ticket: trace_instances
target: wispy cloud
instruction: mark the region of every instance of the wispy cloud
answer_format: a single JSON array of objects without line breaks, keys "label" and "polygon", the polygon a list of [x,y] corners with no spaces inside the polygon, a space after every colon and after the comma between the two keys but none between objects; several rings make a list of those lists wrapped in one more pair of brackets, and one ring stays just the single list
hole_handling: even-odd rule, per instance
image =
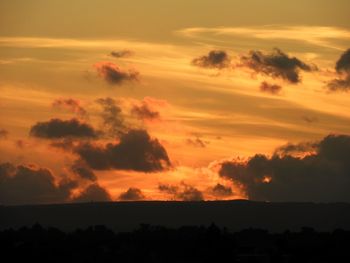
[{"label": "wispy cloud", "polygon": [[208,40],[208,34],[212,34],[216,39],[220,36],[233,36],[248,37],[268,40],[271,39],[280,39],[300,41],[319,46],[335,49],[342,49],[344,48],[334,42],[344,39],[350,39],[350,31],[342,28],[334,27],[306,26],[264,26],[260,27],[198,27],[184,28],[175,32],[186,37],[196,39],[200,38],[205,34]]},{"label": "wispy cloud", "polygon": [[34,37],[0,37],[0,46],[6,47],[29,48],[61,48],[84,49],[100,49],[102,50],[107,48],[112,49],[119,47],[131,47],[141,49],[158,48],[158,50],[162,50],[166,47],[169,51],[173,50],[174,46],[165,44],[151,43],[147,42],[133,41],[125,39],[124,40],[118,39],[96,39],[64,38],[56,38]]}]

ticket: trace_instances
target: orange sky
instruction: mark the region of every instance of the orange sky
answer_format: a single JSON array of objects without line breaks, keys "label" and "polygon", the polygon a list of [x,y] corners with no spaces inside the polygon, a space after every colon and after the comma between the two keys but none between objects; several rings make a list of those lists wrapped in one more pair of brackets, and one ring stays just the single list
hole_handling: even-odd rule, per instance
[{"label": "orange sky", "polygon": [[[225,161],[239,158],[243,161],[257,153],[272,155],[277,147],[290,143],[320,140],[329,134],[350,134],[350,97],[346,89],[334,91],[329,89],[328,82],[341,77],[335,69],[336,62],[350,46],[350,22],[348,18],[349,1],[296,1],[282,5],[279,1],[234,1],[179,1],[169,4],[158,1],[89,1],[81,7],[81,1],[15,1],[0,2],[0,127],[1,135],[0,161],[48,168],[54,176],[57,184],[62,178],[76,178],[70,167],[80,157],[76,149],[65,150],[51,145],[60,140],[30,135],[31,127],[51,119],[70,120],[74,118],[93,127],[100,134],[91,143],[103,147],[108,143],[119,143],[121,134],[108,132],[103,122],[103,106],[97,100],[111,97],[121,110],[126,132],[131,129],[143,129],[164,148],[171,162],[171,168],[148,172],[112,167],[101,169],[90,167],[96,175],[98,184],[106,189],[114,201],[129,188],[139,188],[146,200],[160,200],[183,199],[179,192],[194,189],[200,191],[205,200],[247,198],[247,194],[238,184],[218,174],[218,165]],[[257,69],[244,61],[252,51],[259,51],[268,58],[276,47],[289,58],[296,58],[311,69],[295,68],[300,78],[296,84],[281,75],[286,72],[274,66]],[[209,58],[209,51],[223,51],[227,57],[227,63],[222,66],[193,63],[194,59]],[[233,190],[226,195],[216,195],[213,189],[218,184]],[[91,182],[82,180],[71,196],[77,195]],[[175,186],[179,194],[161,191],[159,185]],[[274,92],[259,89],[263,82],[280,88]],[[67,100],[76,103],[68,105]]]}]

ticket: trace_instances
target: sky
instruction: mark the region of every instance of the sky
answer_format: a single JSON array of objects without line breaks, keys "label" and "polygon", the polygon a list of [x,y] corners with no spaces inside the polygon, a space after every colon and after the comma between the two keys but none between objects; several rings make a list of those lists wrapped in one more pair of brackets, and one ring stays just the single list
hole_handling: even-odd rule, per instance
[{"label": "sky", "polygon": [[106,201],[170,200],[189,201],[245,199],[263,201],[350,202],[350,37],[349,0],[276,1],[194,0],[161,1],[63,0],[1,0],[0,8],[0,204],[11,205],[25,204]]}]

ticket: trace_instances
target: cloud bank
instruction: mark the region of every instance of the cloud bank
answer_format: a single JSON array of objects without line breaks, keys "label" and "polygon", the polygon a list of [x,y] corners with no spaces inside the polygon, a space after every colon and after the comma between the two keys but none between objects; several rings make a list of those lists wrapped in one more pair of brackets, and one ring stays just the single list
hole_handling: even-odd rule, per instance
[{"label": "cloud bank", "polygon": [[[253,200],[268,201],[272,201],[329,202],[350,201],[350,193],[348,190],[350,186],[350,136],[346,135],[330,135],[315,144],[312,143],[308,144],[297,145],[293,147],[289,146],[282,155],[275,154],[271,157],[257,154],[245,162],[239,161],[225,161],[220,166],[219,172],[220,176],[231,180],[244,190],[249,198]],[[306,151],[308,152],[300,157],[290,155],[291,150]],[[309,152],[310,148],[316,152]]]}]

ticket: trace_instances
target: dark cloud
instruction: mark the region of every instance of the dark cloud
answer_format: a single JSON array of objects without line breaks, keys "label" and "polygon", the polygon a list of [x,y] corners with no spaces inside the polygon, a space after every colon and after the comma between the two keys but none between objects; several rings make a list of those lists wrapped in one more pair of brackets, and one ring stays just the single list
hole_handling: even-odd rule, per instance
[{"label": "dark cloud", "polygon": [[98,170],[118,169],[125,170],[131,170],[145,172],[158,172],[170,168],[171,164],[165,148],[161,145],[157,139],[152,139],[146,130],[131,130],[120,136],[119,143],[109,143],[103,147],[91,144],[92,143],[83,143],[76,147],[75,152],[92,168]]},{"label": "dark cloud", "polygon": [[141,190],[137,188],[133,188],[131,187],[125,192],[121,194],[120,193],[119,200],[124,201],[135,201],[144,200],[145,198],[145,197]]},{"label": "dark cloud", "polygon": [[102,106],[103,110],[101,116],[103,120],[104,129],[111,135],[114,136],[118,136],[127,131],[127,129],[122,111],[121,107],[118,105],[117,101],[112,98],[108,97],[106,98],[101,98],[95,101]]},{"label": "dark cloud", "polygon": [[81,160],[76,160],[71,166],[70,168],[72,172],[80,178],[92,181],[96,181],[97,179],[97,178],[93,171]]},{"label": "dark cloud", "polygon": [[143,102],[139,105],[133,105],[132,110],[131,108],[131,113],[139,119],[142,120],[156,120],[160,118],[160,113],[157,111],[152,109],[147,103]]},{"label": "dark cloud", "polygon": [[[257,200],[272,201],[329,202],[350,201],[350,159],[350,136],[346,135],[329,135],[319,142],[313,154],[304,155],[303,157],[295,157],[287,154],[280,156],[276,154],[271,157],[263,155],[256,155],[252,157],[246,162],[228,161],[221,164],[219,174],[224,177],[230,179],[243,188],[250,199]],[[288,153],[289,149],[284,153]]]},{"label": "dark cloud", "polygon": [[345,76],[342,78],[335,79],[331,80],[328,84],[328,88],[329,90],[334,92],[335,91],[349,91],[350,89],[350,73],[344,73]]},{"label": "dark cloud", "polygon": [[190,185],[188,185],[182,182],[179,186],[170,185],[164,184],[160,184],[158,187],[159,191],[163,192],[172,196],[172,199],[186,201],[200,201],[204,200],[203,193],[196,188]]},{"label": "dark cloud", "polygon": [[96,183],[90,185],[80,193],[81,194],[71,201],[76,202],[82,203],[91,202],[105,202],[112,201],[112,199],[109,193],[102,187]]},{"label": "dark cloud", "polygon": [[344,52],[336,63],[336,71],[339,73],[346,72],[344,73],[349,73],[350,71],[350,49],[349,49]]},{"label": "dark cloud", "polygon": [[203,196],[202,192],[200,191],[196,188],[192,186],[186,185],[185,185],[183,190],[182,191],[177,193],[176,197],[181,200],[184,201],[201,201],[204,199]]},{"label": "dark cloud", "polygon": [[139,73],[137,71],[131,70],[125,71],[121,69],[115,64],[111,62],[99,62],[94,65],[100,77],[101,77],[110,84],[113,85],[120,85],[127,81],[137,81],[139,77]]},{"label": "dark cloud", "polygon": [[192,64],[199,67],[208,68],[216,68],[220,69],[225,68],[230,66],[230,58],[226,52],[221,50],[212,50],[206,55],[196,58],[192,60]]},{"label": "dark cloud", "polygon": [[66,120],[56,119],[52,119],[46,122],[39,122],[30,128],[30,135],[36,137],[50,139],[60,139],[69,137],[70,138],[97,138],[97,133],[93,127],[74,118],[75,119]]},{"label": "dark cloud", "polygon": [[275,95],[280,93],[282,89],[282,86],[275,84],[271,84],[265,81],[261,83],[260,87],[260,91],[263,92],[270,93]]},{"label": "dark cloud", "polygon": [[59,140],[55,140],[50,143],[50,146],[61,149],[62,150],[66,151],[70,151],[74,148],[75,144],[75,141],[71,138],[63,138]]},{"label": "dark cloud", "polygon": [[158,187],[158,189],[162,192],[173,195],[176,195],[179,189],[179,187],[174,185],[160,184]]},{"label": "dark cloud", "polygon": [[49,169],[28,165],[30,166],[20,165],[16,166],[9,163],[2,163],[0,166],[0,203],[7,205],[30,204],[55,203],[60,203],[69,201],[71,190],[78,186],[75,181],[63,180],[57,183]]},{"label": "dark cloud", "polygon": [[8,135],[8,131],[4,129],[0,129],[0,139],[6,139]]},{"label": "dark cloud", "polygon": [[290,155],[292,156],[300,154],[305,154],[313,153],[317,150],[318,144],[314,142],[304,142],[302,143],[295,144],[289,143],[287,144],[279,147],[276,149],[274,154],[276,155],[283,156]]},{"label": "dark cloud", "polygon": [[132,56],[134,53],[130,50],[125,49],[125,50],[116,51],[112,51],[110,54],[110,56],[117,58],[121,58],[128,57]]},{"label": "dark cloud", "polygon": [[228,197],[233,195],[233,193],[231,187],[227,187],[221,184],[217,184],[212,188],[212,192],[214,196],[219,197]]},{"label": "dark cloud", "polygon": [[327,85],[328,89],[331,91],[349,91],[350,89],[350,49],[348,49],[342,54],[336,63],[335,69],[339,77],[330,81]]},{"label": "dark cloud", "polygon": [[79,101],[71,98],[63,99],[65,98],[59,98],[61,99],[57,99],[52,103],[52,107],[60,109],[64,109],[76,114],[80,117],[82,118],[86,118],[87,114],[87,111],[81,106]]},{"label": "dark cloud", "polygon": [[295,57],[290,57],[279,49],[275,48],[271,54],[266,54],[260,51],[250,51],[249,55],[241,57],[242,65],[247,67],[253,70],[257,73],[269,76],[273,78],[280,78],[289,82],[293,84],[301,83],[300,71],[311,71],[317,68],[314,66],[308,65],[303,62]]}]

